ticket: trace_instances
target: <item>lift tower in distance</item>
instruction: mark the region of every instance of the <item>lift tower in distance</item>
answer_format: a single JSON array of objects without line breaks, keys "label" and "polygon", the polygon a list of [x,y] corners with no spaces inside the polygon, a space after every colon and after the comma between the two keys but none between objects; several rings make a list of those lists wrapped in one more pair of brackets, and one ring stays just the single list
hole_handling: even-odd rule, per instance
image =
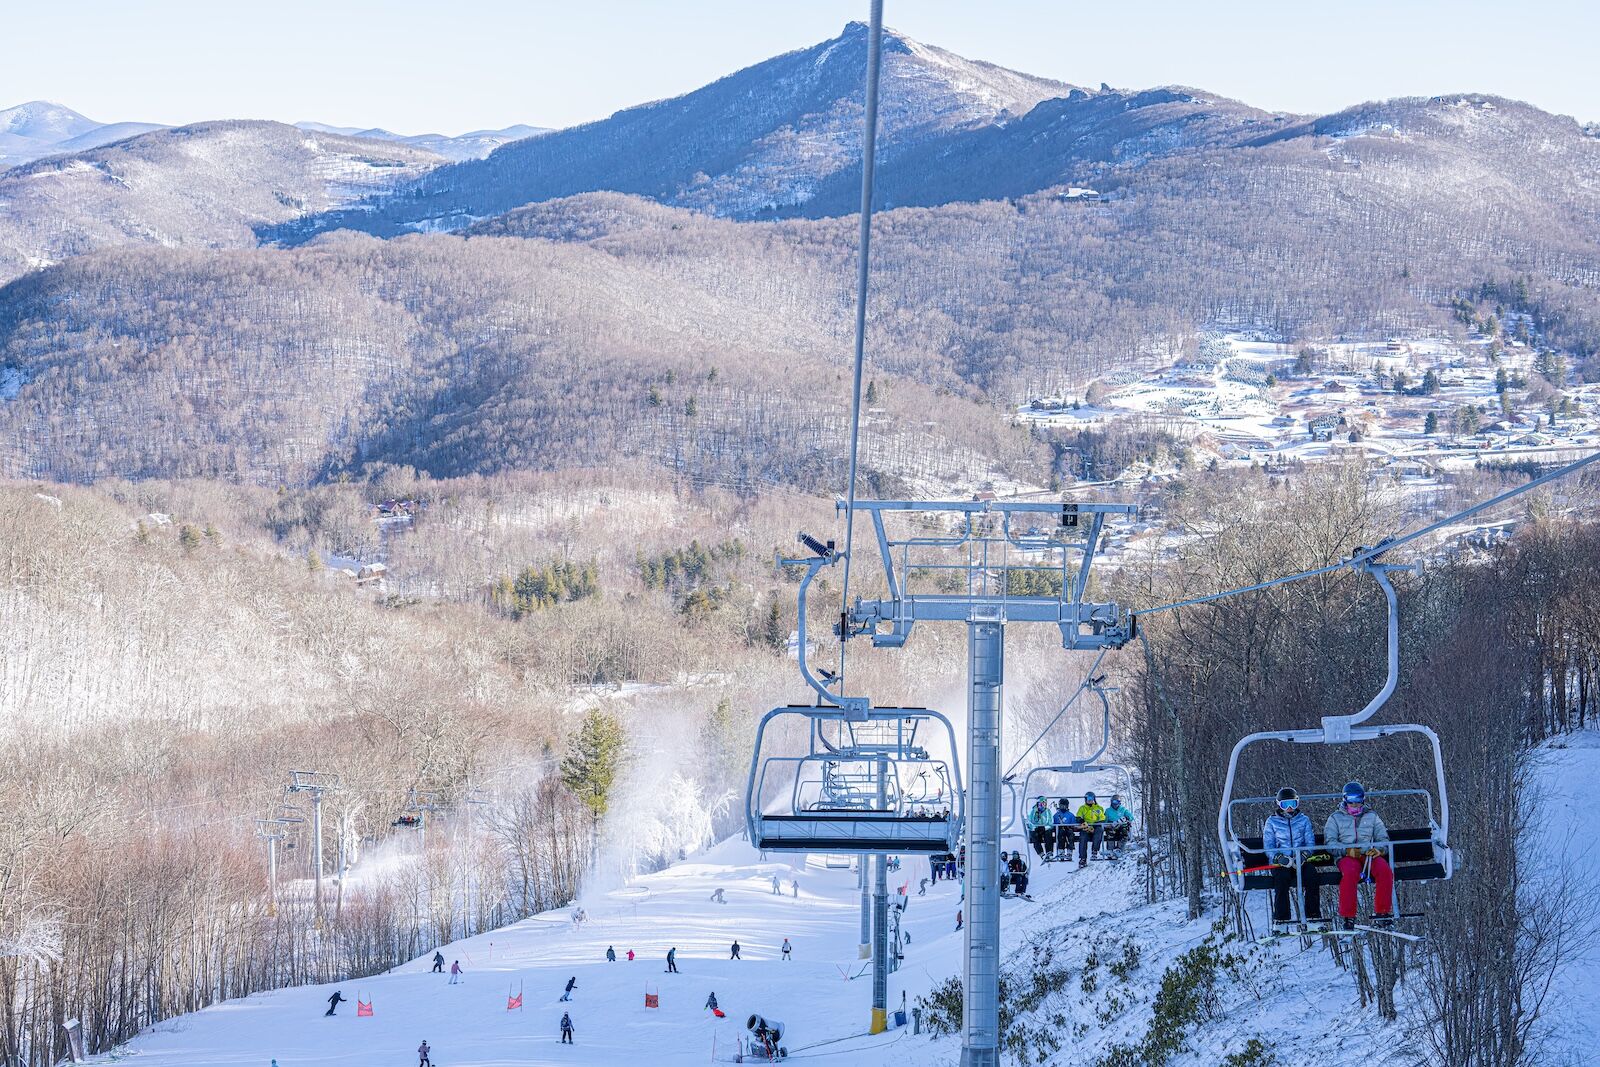
[{"label": "lift tower in distance", "polygon": [[[845,605],[839,624],[841,638],[869,636],[874,647],[901,647],[918,621],[966,623],[968,631],[969,675],[966,822],[966,906],[962,1067],[999,1067],[999,1019],[1000,901],[998,881],[1002,794],[1000,767],[1005,627],[1013,623],[1048,623],[1058,627],[1067,650],[1120,648],[1136,635],[1136,619],[1113,603],[1086,602],[1090,569],[1108,517],[1135,515],[1136,505],[1016,501],[923,502],[878,500],[854,502],[854,508],[870,516],[884,570],[884,597]],[[932,580],[935,591],[919,592],[907,588],[914,574],[920,583]],[[820,690],[806,665],[803,633],[800,648],[802,674]],[[846,710],[867,698],[838,695],[837,700]],[[886,519],[901,517],[892,533]]]}]

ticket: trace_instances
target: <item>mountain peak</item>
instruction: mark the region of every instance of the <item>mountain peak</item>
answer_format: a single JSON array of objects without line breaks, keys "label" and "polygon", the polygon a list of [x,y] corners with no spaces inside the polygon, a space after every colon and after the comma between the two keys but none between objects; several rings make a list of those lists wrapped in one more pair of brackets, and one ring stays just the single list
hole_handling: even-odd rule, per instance
[{"label": "mountain peak", "polygon": [[101,125],[66,106],[43,100],[33,100],[0,111],[0,133],[37,140],[58,141],[77,136]]}]

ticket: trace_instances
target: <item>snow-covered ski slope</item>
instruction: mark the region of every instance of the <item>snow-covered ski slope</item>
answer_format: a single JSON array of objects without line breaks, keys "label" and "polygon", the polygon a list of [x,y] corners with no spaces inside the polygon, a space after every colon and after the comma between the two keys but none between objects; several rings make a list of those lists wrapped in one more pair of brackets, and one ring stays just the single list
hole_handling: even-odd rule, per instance
[{"label": "snow-covered ski slope", "polygon": [[[868,1036],[870,976],[845,980],[858,972],[859,898],[852,871],[825,868],[822,856],[764,860],[735,839],[622,889],[582,901],[590,921],[576,929],[568,908],[442,948],[447,961],[461,960],[465,981],[453,987],[422,958],[381,976],[329,986],[298,987],[232,1001],[156,1026],[113,1054],[118,1061],[154,1067],[299,1067],[414,1064],[418,1044],[426,1038],[440,1067],[566,1064],[665,1066],[730,1062],[748,1014],[784,1021],[792,1060],[846,1067],[912,1062],[929,1067],[959,1062],[959,1037],[913,1036],[909,1028]],[[1150,1027],[1152,999],[1169,964],[1210,935],[1209,922],[1186,922],[1179,904],[1141,905],[1142,868],[1132,855],[1114,863],[1034,865],[1033,901],[1005,900],[1006,960],[1022,989],[1041,966],[1054,970],[1045,997],[1024,1017],[1027,1024],[1059,1035],[1046,1064],[1093,1064],[1116,1043],[1136,1044]],[[1404,1037],[1358,1005],[1352,980],[1332,967],[1324,950],[1290,942],[1228,946],[1241,960],[1217,982],[1215,1015],[1199,1026],[1173,1064],[1215,1066],[1256,1036],[1271,1044],[1283,1065],[1357,1062]],[[890,885],[909,882],[906,960],[890,982],[891,1009],[959,971],[962,940],[953,929],[960,887],[944,881],[917,896],[927,861],[909,859]],[[569,1009],[577,1032],[574,1046],[559,1045],[557,1023]],[[349,1000],[334,1018],[324,1018],[327,997],[337,987]],[[713,990],[728,1018],[719,1021],[702,1007]],[[666,950],[677,945],[680,975],[664,974]],[[522,1011],[507,1011],[507,996],[520,990],[526,995]],[[569,976],[578,980],[571,1004],[558,1001]],[[356,1017],[356,999],[373,1003],[373,1017]],[[1330,1009],[1343,1020],[1338,1034],[1326,1032]],[[794,961],[779,959],[784,937],[794,945]],[[660,1008],[646,1009],[643,995],[659,990]],[[1035,1030],[1027,1042],[1032,1063],[1041,1041]],[[726,889],[726,906],[708,901],[718,887]],[[774,872],[782,879],[783,896],[770,892]],[[745,958],[727,958],[736,937]],[[606,947],[615,946],[620,961],[605,962]]]},{"label": "snow-covered ski slope", "polygon": [[[1590,908],[1580,919],[1594,920],[1593,887],[1600,883],[1600,838],[1594,831],[1592,800],[1600,789],[1600,730],[1587,730],[1555,739],[1541,751],[1529,811],[1535,813],[1545,833],[1533,858],[1531,877],[1537,878],[1563,868],[1583,888],[1576,906]],[[1594,1008],[1600,1001],[1600,950],[1592,948],[1554,974],[1543,1015],[1550,1024],[1547,1062],[1556,1065],[1600,1063],[1600,1016]]]}]

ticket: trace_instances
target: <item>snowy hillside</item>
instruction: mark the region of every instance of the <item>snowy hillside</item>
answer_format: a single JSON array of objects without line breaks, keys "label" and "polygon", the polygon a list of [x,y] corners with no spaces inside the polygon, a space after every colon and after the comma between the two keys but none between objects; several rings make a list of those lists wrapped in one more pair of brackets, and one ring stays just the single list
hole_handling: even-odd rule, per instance
[{"label": "snowy hillside", "polygon": [[[1581,886],[1592,888],[1600,877],[1600,848],[1593,833],[1588,802],[1600,788],[1600,730],[1591,729],[1560,738],[1542,750],[1533,794],[1547,831],[1533,879],[1549,871],[1549,865],[1567,865]],[[1560,1065],[1593,1063],[1600,1024],[1594,1008],[1600,1001],[1600,952],[1593,945],[1550,977],[1550,1001],[1545,1010],[1546,1019],[1555,1021],[1547,1050],[1547,1062]],[[1582,924],[1593,924],[1600,912],[1590,903],[1587,913],[1574,916]]]},{"label": "snowy hillside", "polygon": [[[454,988],[422,958],[383,976],[332,986],[288,989],[227,1003],[157,1026],[114,1055],[119,1061],[159,1067],[227,1067],[279,1061],[280,1067],[326,1067],[354,1062],[407,1063],[425,1038],[436,1063],[459,1067],[518,1064],[639,1062],[646,1053],[657,1066],[731,1061],[749,1013],[784,1021],[793,1060],[821,1059],[838,1067],[887,1063],[953,1064],[959,1061],[959,1036],[913,1035],[910,1027],[867,1036],[871,974],[857,958],[859,897],[852,871],[825,868],[820,857],[762,860],[740,841],[729,841],[631,886],[581,901],[590,921],[575,928],[570,910],[547,913],[499,931],[443,947],[446,961],[461,961],[465,980]],[[1173,1065],[1216,1065],[1260,1040],[1286,1065],[1360,1061],[1403,1037],[1358,1005],[1353,982],[1319,946],[1223,943],[1207,921],[1185,922],[1178,904],[1141,906],[1142,866],[1132,855],[1114,864],[1038,865],[1033,901],[1005,900],[1008,1006],[1018,1011],[1013,1050],[1027,1049],[1028,1063],[1138,1063],[1149,1043],[1179,1042]],[[953,929],[960,887],[944,881],[918,892],[927,861],[911,860],[890,881],[908,888],[905,963],[890,979],[890,1007],[911,1003],[959,971],[963,937]],[[1168,973],[1182,973],[1195,993],[1191,1007],[1169,993],[1160,1026],[1152,1027],[1152,1001]],[[1348,1026],[1334,1038],[1305,1022],[1327,1005],[1340,1005]],[[573,1049],[559,1048],[557,1022],[569,1009],[577,1035]],[[334,1019],[324,1018],[327,997],[337,987],[349,1001]],[[677,946],[680,975],[664,974],[664,953]],[[728,1018],[717,1020],[702,1005],[714,991]],[[1262,983],[1260,975],[1286,967],[1293,981]],[[571,1005],[559,1001],[568,977],[578,980]],[[643,995],[660,990],[660,1009],[646,1009]],[[507,997],[522,991],[523,1010],[507,1011]],[[779,958],[784,937],[794,945],[794,962]],[[372,1004],[371,1018],[357,1017],[356,1000]],[[727,891],[727,905],[708,902],[719,886]],[[782,880],[782,896],[770,891],[774,873]],[[605,962],[606,947],[615,946],[619,962]],[[736,938],[744,958],[727,958]]]}]

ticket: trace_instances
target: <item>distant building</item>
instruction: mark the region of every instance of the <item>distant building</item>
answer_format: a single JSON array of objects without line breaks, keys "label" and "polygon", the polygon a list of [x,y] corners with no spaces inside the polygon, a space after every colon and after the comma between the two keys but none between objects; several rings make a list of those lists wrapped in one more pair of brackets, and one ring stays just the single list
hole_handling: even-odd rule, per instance
[{"label": "distant building", "polygon": [[1070,202],[1087,203],[1101,202],[1105,199],[1100,192],[1092,188],[1070,187],[1059,195],[1059,199]]},{"label": "distant building", "polygon": [[356,585],[363,585],[375,583],[381,584],[387,572],[386,566],[381,563],[370,563],[362,565],[356,573]]}]

